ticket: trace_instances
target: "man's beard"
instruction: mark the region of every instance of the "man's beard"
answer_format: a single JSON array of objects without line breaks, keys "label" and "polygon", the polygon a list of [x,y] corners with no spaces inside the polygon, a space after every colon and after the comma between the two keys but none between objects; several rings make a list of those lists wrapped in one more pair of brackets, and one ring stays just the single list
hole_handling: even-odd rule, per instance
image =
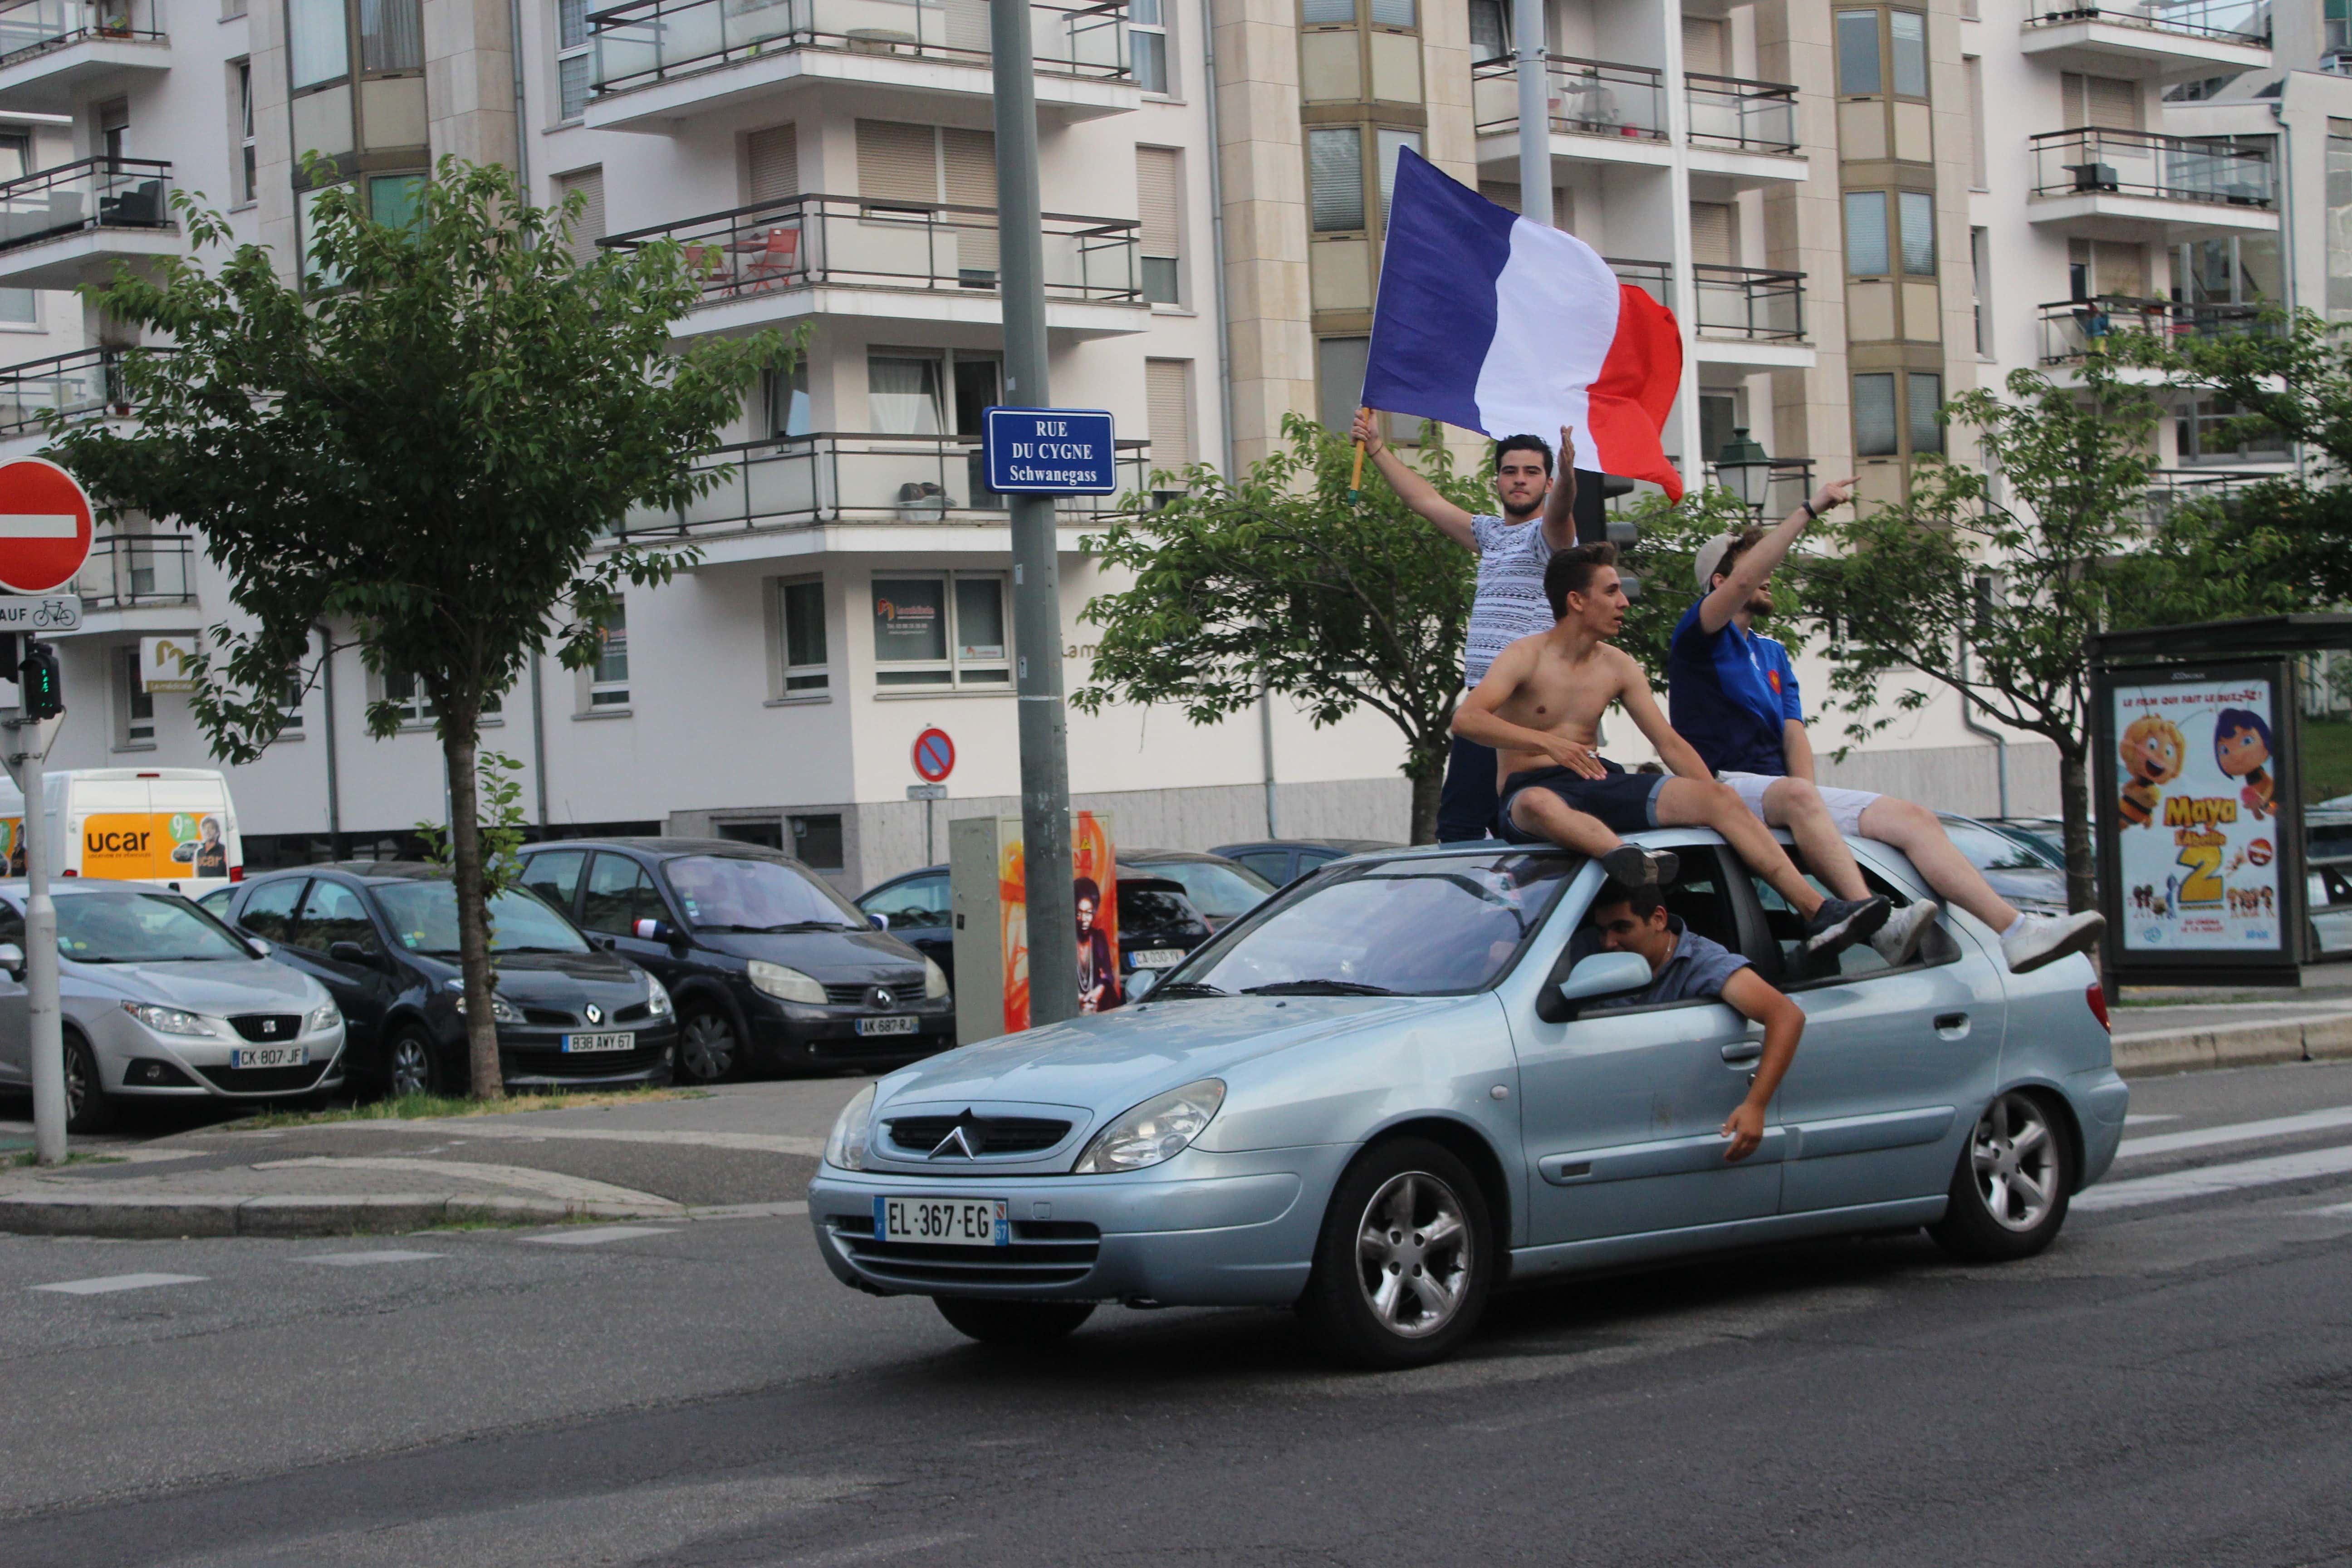
[{"label": "man's beard", "polygon": [[1757,620],[1769,619],[1774,611],[1773,602],[1769,595],[1758,595],[1750,599],[1745,606],[1751,618]]},{"label": "man's beard", "polygon": [[1522,509],[1507,500],[1501,501],[1503,515],[1513,521],[1522,521],[1538,516],[1543,510],[1545,498],[1539,496]]}]

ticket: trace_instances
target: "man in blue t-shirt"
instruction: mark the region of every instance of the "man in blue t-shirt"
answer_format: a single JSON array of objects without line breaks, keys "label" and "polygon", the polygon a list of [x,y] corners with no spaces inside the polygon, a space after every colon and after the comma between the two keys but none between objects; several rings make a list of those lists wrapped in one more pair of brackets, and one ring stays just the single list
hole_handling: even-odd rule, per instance
[{"label": "man in blue t-shirt", "polygon": [[[1707,764],[1767,825],[1788,827],[1811,869],[1841,898],[1864,897],[1868,888],[1844,838],[1854,835],[1877,839],[1903,851],[1932,889],[2000,933],[2004,960],[2012,973],[2023,973],[2097,943],[2104,917],[2088,911],[2062,919],[2024,915],[1999,895],[1953,844],[1934,812],[1913,803],[1869,792],[1818,785],[1796,676],[1784,645],[1752,629],[1774,609],[1769,583],[1805,526],[1851,497],[1853,480],[1827,485],[1780,524],[1713,538],[1699,552],[1695,579],[1703,596],[1685,612],[1673,635],[1667,662],[1671,721]],[[1932,901],[1917,900],[1895,912],[1873,938],[1873,945],[1891,965],[1910,962],[1938,911]]]}]

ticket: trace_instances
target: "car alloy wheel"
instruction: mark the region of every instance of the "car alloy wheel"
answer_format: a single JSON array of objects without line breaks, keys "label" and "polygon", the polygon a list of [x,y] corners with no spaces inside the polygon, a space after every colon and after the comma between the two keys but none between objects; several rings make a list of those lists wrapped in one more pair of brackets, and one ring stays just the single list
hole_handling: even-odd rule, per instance
[{"label": "car alloy wheel", "polygon": [[731,1024],[716,1012],[699,1011],[687,1017],[682,1024],[677,1048],[677,1076],[688,1082],[701,1084],[719,1082],[733,1075],[740,1064],[740,1047]]},{"label": "car alloy wheel", "polygon": [[386,1072],[388,1094],[394,1099],[433,1093],[436,1075],[430,1044],[420,1035],[405,1033],[394,1038],[387,1051]]},{"label": "car alloy wheel", "polygon": [[2011,1261],[2034,1255],[2049,1245],[2063,1224],[2075,1179],[2075,1156],[2071,1128],[2063,1121],[2057,1102],[2043,1091],[2011,1089],[1996,1096],[1983,1112],[1960,1153],[1948,1194],[1945,1216],[1928,1227],[1930,1236],[1949,1254],[1968,1261]]},{"label": "car alloy wheel", "polygon": [[1297,1303],[1311,1342],[1327,1353],[1354,1365],[1387,1369],[1421,1365],[1444,1359],[1477,1327],[1491,1286],[1494,1236],[1485,1194],[1472,1171],[1449,1147],[1408,1134],[1382,1141],[1361,1152],[1336,1183],[1328,1201],[1309,1278]]},{"label": "car alloy wheel", "polygon": [[1412,1172],[1392,1177],[1370,1201],[1359,1227],[1357,1282],[1372,1314],[1389,1331],[1409,1340],[1425,1337],[1444,1328],[1461,1308],[1475,1261],[1475,1242],[1460,1199],[1446,1184],[1425,1173]]},{"label": "car alloy wheel", "polygon": [[63,1070],[68,1131],[71,1133],[89,1133],[106,1131],[115,1123],[115,1106],[102,1087],[98,1067],[87,1043],[68,1034],[63,1041]]}]

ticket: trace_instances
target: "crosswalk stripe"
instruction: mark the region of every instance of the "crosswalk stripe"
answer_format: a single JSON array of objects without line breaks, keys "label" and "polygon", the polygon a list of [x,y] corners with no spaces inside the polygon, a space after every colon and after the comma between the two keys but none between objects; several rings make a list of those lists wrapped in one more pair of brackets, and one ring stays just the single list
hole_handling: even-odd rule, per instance
[{"label": "crosswalk stripe", "polygon": [[90,1295],[184,1283],[202,1282],[206,1277],[150,1272],[95,1278],[33,1286],[32,1289],[79,1295]]},{"label": "crosswalk stripe", "polygon": [[441,1258],[446,1255],[438,1253],[394,1249],[376,1250],[306,1256],[299,1260],[306,1263],[341,1267],[359,1267]]},{"label": "crosswalk stripe", "polygon": [[673,1233],[675,1227],[624,1226],[575,1228],[523,1237],[526,1241],[551,1245],[581,1246]]},{"label": "crosswalk stripe", "polygon": [[2117,1159],[2143,1157],[2233,1142],[2264,1140],[2352,1125],[2352,1107],[2341,1107],[2276,1118],[2125,1140],[2118,1149]]},{"label": "crosswalk stripe", "polygon": [[2095,1186],[2073,1198],[2071,1207],[2076,1212],[2095,1212],[2156,1204],[2322,1176],[2352,1173],[2352,1145],[2208,1166]]}]

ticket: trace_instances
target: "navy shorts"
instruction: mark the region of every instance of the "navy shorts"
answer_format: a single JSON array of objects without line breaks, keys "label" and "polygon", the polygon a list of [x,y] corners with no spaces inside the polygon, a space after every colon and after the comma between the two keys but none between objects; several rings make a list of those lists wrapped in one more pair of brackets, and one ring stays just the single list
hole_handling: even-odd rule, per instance
[{"label": "navy shorts", "polygon": [[1514,822],[1511,813],[1517,795],[1528,789],[1549,791],[1573,808],[1591,816],[1620,836],[1657,827],[1656,801],[1668,775],[1631,773],[1613,762],[1601,758],[1606,775],[1599,779],[1588,778],[1564,766],[1513,773],[1504,783],[1496,817],[1496,836],[1516,845],[1545,841],[1541,835],[1528,832]]}]

